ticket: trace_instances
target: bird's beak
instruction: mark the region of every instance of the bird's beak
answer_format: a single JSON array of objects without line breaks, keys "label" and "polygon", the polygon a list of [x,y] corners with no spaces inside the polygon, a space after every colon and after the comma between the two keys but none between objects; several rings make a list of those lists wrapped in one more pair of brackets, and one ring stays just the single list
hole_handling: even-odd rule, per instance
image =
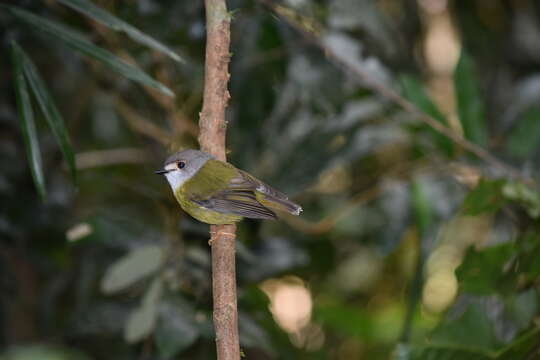
[{"label": "bird's beak", "polygon": [[166,170],[158,170],[153,173],[161,175],[168,173],[170,171]]}]

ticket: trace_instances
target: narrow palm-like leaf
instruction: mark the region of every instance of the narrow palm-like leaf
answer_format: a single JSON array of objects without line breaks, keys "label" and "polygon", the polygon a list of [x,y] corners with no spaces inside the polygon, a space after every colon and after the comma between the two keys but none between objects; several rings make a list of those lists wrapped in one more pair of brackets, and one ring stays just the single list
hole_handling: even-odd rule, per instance
[{"label": "narrow palm-like leaf", "polygon": [[464,51],[462,53],[454,73],[454,82],[460,122],[466,139],[483,146],[487,144],[487,130],[483,102],[480,93],[472,60]]},{"label": "narrow palm-like leaf", "polygon": [[[440,111],[436,105],[424,90],[421,83],[416,78],[407,75],[403,75],[400,80],[404,97],[410,101],[422,111],[448,127],[448,123],[445,117]],[[433,129],[429,127],[426,127],[428,132],[432,135],[439,148],[446,152],[448,155],[452,155],[454,150],[453,143],[445,136],[437,132]]]},{"label": "narrow palm-like leaf", "polygon": [[431,225],[432,221],[432,211],[429,199],[426,193],[425,185],[421,181],[417,181],[412,184],[412,203],[415,216],[415,221],[421,235],[425,235],[428,231]]},{"label": "narrow palm-like leaf", "polygon": [[18,110],[18,116],[23,136],[29,165],[31,170],[32,177],[39,194],[44,199],[46,196],[45,182],[42,167],[42,163],[40,149],[34,121],[34,116],[26,81],[24,75],[22,58],[24,57],[22,50],[14,40],[12,43],[12,57],[14,76],[15,93]]},{"label": "narrow palm-like leaf", "polygon": [[110,52],[91,43],[84,36],[70,28],[58,23],[43,18],[21,9],[14,7],[7,7],[16,18],[30,25],[35,29],[54,38],[62,41],[72,48],[90,57],[100,61],[107,65],[111,69],[132,80],[156,89],[169,96],[174,96],[174,93],[167,87],[146,74],[141,70],[125,62]]},{"label": "narrow palm-like leaf", "polygon": [[91,2],[86,0],[58,0],[58,1],[71,8],[114,30],[126,33],[131,39],[149,47],[159,51],[167,55],[178,62],[185,62],[181,57],[168,47],[155,39],[143,33],[136,28],[113,15],[107,11],[95,5]]},{"label": "narrow palm-like leaf", "polygon": [[72,178],[75,179],[76,171],[74,156],[72,148],[63,119],[54,102],[54,101],[31,59],[20,49],[22,69],[41,110],[45,117],[58,145],[62,152],[71,174]]}]

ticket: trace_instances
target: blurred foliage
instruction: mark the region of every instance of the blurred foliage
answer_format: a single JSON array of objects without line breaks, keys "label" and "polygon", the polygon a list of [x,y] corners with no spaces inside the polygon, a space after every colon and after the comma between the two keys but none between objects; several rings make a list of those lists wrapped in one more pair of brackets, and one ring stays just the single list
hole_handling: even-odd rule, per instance
[{"label": "blurred foliage", "polygon": [[[238,228],[238,286],[240,338],[246,359],[483,359],[526,360],[539,358],[540,197],[537,181],[540,162],[540,3],[534,0],[514,1],[371,0],[283,1],[277,14],[260,1],[232,0],[227,3],[233,12],[228,143],[230,161],[293,197],[305,210],[301,217],[274,222],[244,221]],[[43,1],[25,0],[0,4],[1,46],[5,56],[0,59],[0,252],[1,296],[0,359],[214,359],[208,228],[181,212],[164,180],[152,174],[172,148],[196,147],[197,119],[202,100],[205,38],[204,2],[71,0]],[[394,88],[419,109],[533,179],[525,183],[476,158],[380,94],[372,92],[354,73],[354,68],[368,69],[383,87]],[[298,27],[317,35],[318,43],[338,56],[333,63]]]}]

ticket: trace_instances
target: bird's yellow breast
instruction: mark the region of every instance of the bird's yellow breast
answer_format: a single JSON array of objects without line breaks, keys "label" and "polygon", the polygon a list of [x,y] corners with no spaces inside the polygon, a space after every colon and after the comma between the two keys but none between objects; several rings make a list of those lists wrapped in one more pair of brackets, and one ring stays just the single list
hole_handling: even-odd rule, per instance
[{"label": "bird's yellow breast", "polygon": [[182,208],[185,211],[193,217],[198,220],[205,223],[218,225],[225,224],[231,224],[242,220],[242,217],[237,215],[231,214],[225,214],[210,210],[203,207],[190,200],[185,193],[185,186],[180,186],[175,192],[175,197]]}]

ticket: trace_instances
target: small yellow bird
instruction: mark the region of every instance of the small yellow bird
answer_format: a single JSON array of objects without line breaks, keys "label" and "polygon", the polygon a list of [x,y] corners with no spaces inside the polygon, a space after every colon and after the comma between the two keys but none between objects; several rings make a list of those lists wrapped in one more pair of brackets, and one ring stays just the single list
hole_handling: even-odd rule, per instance
[{"label": "small yellow bird", "polygon": [[167,179],[178,202],[185,211],[198,220],[205,223],[218,225],[236,223],[244,218],[269,219],[277,219],[276,212],[286,212],[298,216],[302,210],[300,206],[289,200],[286,195],[274,189],[247,173],[236,168],[231,164],[217,160],[211,155],[201,151],[189,149],[172,154],[165,161],[163,169],[155,172],[157,174],[163,174]]}]

